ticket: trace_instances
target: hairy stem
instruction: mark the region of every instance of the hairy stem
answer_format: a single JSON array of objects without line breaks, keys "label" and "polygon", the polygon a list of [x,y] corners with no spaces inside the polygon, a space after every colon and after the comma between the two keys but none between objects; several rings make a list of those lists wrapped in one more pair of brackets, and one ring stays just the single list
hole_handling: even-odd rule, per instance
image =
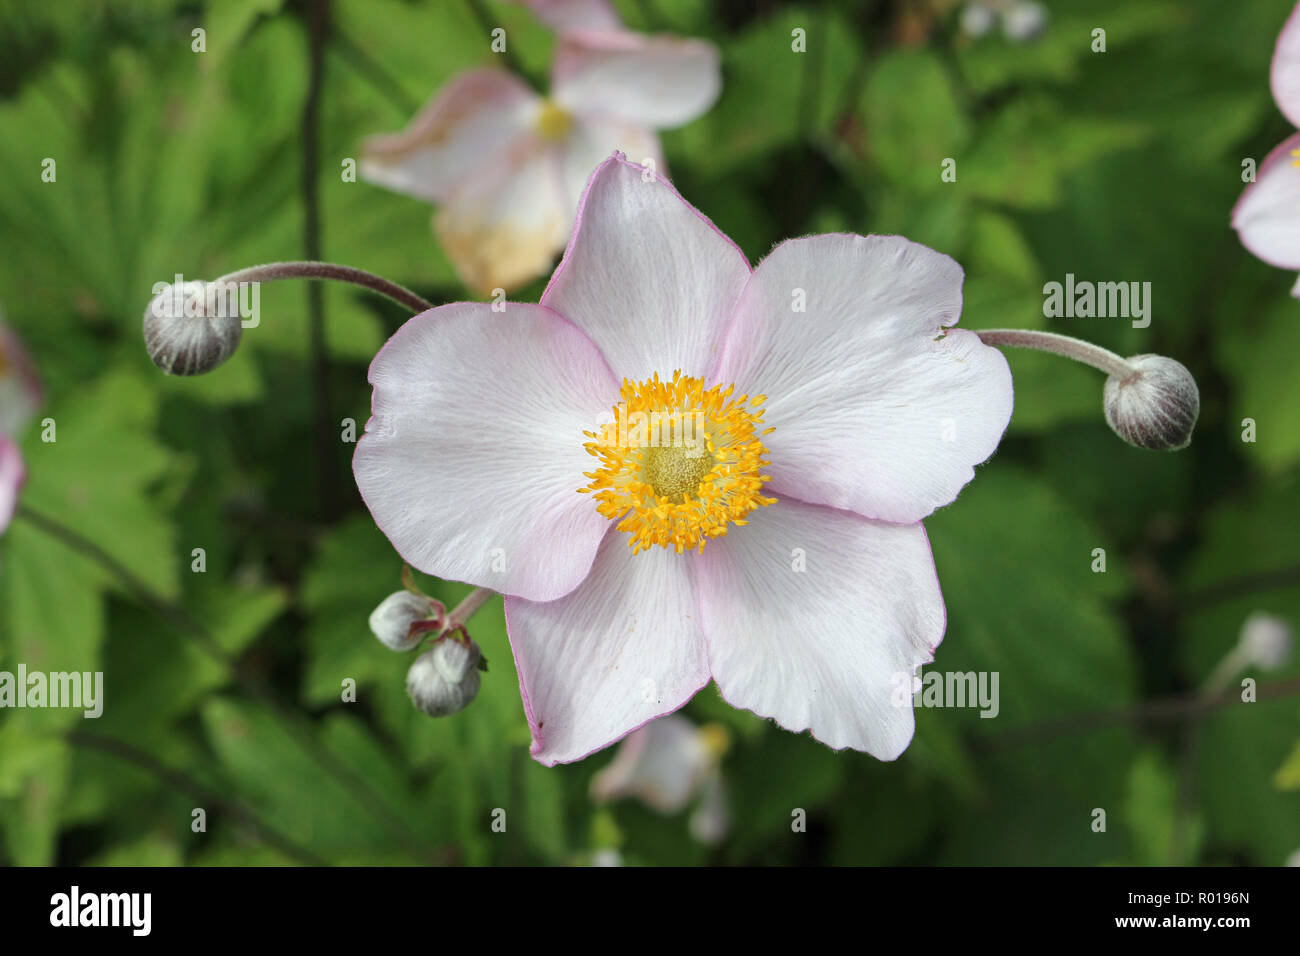
[{"label": "hairy stem", "polygon": [[973,330],[986,345],[998,347],[1012,347],[1032,349],[1063,356],[1088,365],[1107,374],[1126,378],[1134,373],[1133,367],[1121,356],[1104,348],[1080,339],[1049,332],[1017,329]]},{"label": "hairy stem", "polygon": [[319,261],[285,261],[244,268],[220,277],[214,283],[229,283],[275,281],[287,279],[329,280],[350,283],[381,294],[416,313],[434,309],[434,305],[412,291],[387,279],[361,269]]}]

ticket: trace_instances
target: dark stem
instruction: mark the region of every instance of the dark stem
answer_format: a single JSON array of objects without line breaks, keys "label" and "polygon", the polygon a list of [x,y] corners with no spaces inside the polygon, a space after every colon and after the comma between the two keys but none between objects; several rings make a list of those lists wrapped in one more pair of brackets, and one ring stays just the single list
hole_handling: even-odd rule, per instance
[{"label": "dark stem", "polygon": [[206,808],[210,807],[243,824],[256,833],[263,841],[291,859],[308,866],[325,866],[329,865],[308,848],[301,846],[262,820],[253,810],[241,803],[229,800],[181,771],[168,766],[147,752],[123,740],[85,731],[68,731],[64,738],[75,746],[104,753],[132,764],[150,773],[170,788],[188,794]]},{"label": "dark stem", "polygon": [[383,295],[416,313],[430,310],[435,306],[411,290],[365,270],[319,261],[285,261],[249,267],[224,275],[211,284],[271,281],[290,279],[309,279],[345,282],[365,288]]},{"label": "dark stem", "polygon": [[[993,750],[1051,740],[1063,736],[1094,731],[1117,725],[1139,725],[1151,722],[1166,722],[1201,718],[1235,704],[1241,704],[1239,687],[1234,686],[1215,693],[1196,692],[1192,694],[1157,698],[1126,707],[1081,714],[988,735],[974,744],[979,749]],[[1255,700],[1278,699],[1300,694],[1300,678],[1292,678],[1257,686]]]},{"label": "dark stem", "polygon": [[[500,24],[494,22],[489,12],[481,0],[466,0],[467,4],[476,20],[484,32],[484,38],[490,45],[492,31],[498,28]],[[512,49],[513,40],[507,34],[505,48],[502,53],[511,71],[532,84],[532,79]]]},{"label": "dark stem", "polygon": [[399,113],[408,117],[416,112],[420,105],[395,78],[382,65],[363,49],[347,37],[334,32],[330,37],[331,45],[351,67],[361,75],[392,104]]},{"label": "dark stem", "polygon": [[[320,103],[324,77],[325,45],[328,32],[328,0],[311,0],[305,13],[309,40],[309,78],[302,116],[302,198],[304,209],[304,253],[308,260],[321,260],[321,229],[319,205],[319,125]],[[337,450],[329,392],[329,366],[325,334],[323,287],[314,283],[307,286],[307,295],[313,400],[315,411],[315,444],[321,513],[327,516],[334,514],[339,500],[339,484],[335,462]]]}]

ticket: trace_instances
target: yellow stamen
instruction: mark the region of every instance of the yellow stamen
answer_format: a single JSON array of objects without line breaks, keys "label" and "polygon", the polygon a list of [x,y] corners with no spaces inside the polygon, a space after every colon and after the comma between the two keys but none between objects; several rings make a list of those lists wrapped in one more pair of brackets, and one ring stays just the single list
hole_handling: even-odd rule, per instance
[{"label": "yellow stamen", "polygon": [[574,123],[573,115],[550,99],[543,100],[543,102],[535,122],[535,127],[538,134],[545,140],[554,142],[565,139],[571,131]]},{"label": "yellow stamen", "polygon": [[[1300,157],[1300,152],[1300,148],[1289,151],[1290,155],[1294,157]],[[1300,158],[1298,158],[1292,161],[1292,166],[1300,167]]]},{"label": "yellow stamen", "polygon": [[636,553],[657,545],[682,553],[687,549],[702,550],[709,539],[725,535],[730,524],[744,525],[749,512],[777,501],[761,493],[769,478],[758,471],[768,463],[756,426],[762,424],[764,396],[742,396],[732,401],[733,386],[705,388],[703,379],[685,376],[676,370],[671,381],[661,381],[658,374],[640,384],[624,379],[613,421],[598,432],[587,432],[586,450],[601,462],[596,471],[585,474],[592,482],[578,491],[593,494],[599,512],[611,520],[622,518],[616,528],[629,534],[629,545]]}]

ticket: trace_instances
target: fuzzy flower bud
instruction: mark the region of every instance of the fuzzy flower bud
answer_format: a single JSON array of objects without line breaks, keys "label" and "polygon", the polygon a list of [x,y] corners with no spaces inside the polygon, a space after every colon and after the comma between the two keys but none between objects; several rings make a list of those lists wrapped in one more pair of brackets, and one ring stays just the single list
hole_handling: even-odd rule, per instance
[{"label": "fuzzy flower bud", "polygon": [[1030,0],[1014,3],[1003,13],[1002,20],[1003,31],[1007,38],[1017,42],[1026,42],[1035,38],[1044,31],[1047,21],[1047,11],[1041,4]]},{"label": "fuzzy flower bud", "polygon": [[981,0],[973,0],[965,6],[960,16],[960,27],[965,34],[971,37],[981,37],[988,33],[993,26],[996,18],[995,12]]},{"label": "fuzzy flower bud", "polygon": [[1163,356],[1147,354],[1126,359],[1133,371],[1125,377],[1115,373],[1107,379],[1104,389],[1104,413],[1109,426],[1122,439],[1137,447],[1153,450],[1177,450],[1188,446],[1200,409],[1199,391],[1192,375],[1181,363]]},{"label": "fuzzy flower bud", "polygon": [[218,294],[210,282],[189,281],[182,283],[179,290],[175,284],[165,284],[151,301],[144,314],[143,331],[146,347],[153,362],[167,374],[196,375],[212,371],[233,354],[242,337],[242,319],[237,309],[230,309],[227,296]]},{"label": "fuzzy flower bud", "polygon": [[479,669],[481,653],[477,645],[467,638],[463,641],[448,635],[436,642],[432,649],[420,655],[411,666],[407,678],[407,690],[416,708],[433,717],[449,716],[465,708],[476,696],[480,687]]},{"label": "fuzzy flower bud", "polygon": [[1250,663],[1265,670],[1275,670],[1283,666],[1290,657],[1293,643],[1292,632],[1286,621],[1274,615],[1256,611],[1248,616],[1243,624],[1239,639],[1240,650]]},{"label": "fuzzy flower bud", "polygon": [[[405,590],[388,595],[370,615],[369,626],[376,637],[386,646],[395,651],[408,651],[417,645],[425,633],[434,627],[440,627],[443,620],[444,608],[438,601]],[[425,621],[430,622],[430,626],[421,626]]]}]

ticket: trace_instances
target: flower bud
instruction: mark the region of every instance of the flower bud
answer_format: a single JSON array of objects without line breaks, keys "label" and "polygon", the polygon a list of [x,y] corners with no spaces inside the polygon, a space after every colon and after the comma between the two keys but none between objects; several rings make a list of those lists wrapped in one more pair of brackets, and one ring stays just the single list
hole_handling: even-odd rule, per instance
[{"label": "flower bud", "polygon": [[1177,450],[1188,446],[1200,409],[1199,391],[1192,375],[1181,363],[1163,356],[1147,354],[1126,359],[1133,371],[1126,375],[1110,375],[1104,386],[1104,413],[1109,426],[1122,439],[1137,447],[1153,450]]},{"label": "flower bud", "polygon": [[153,362],[167,374],[196,375],[212,371],[233,354],[242,337],[242,319],[237,310],[231,315],[225,314],[226,296],[213,294],[212,284],[196,281],[183,282],[179,291],[174,284],[169,284],[152,299],[144,314],[143,331],[146,347]]},{"label": "flower bud", "polygon": [[993,10],[980,0],[973,0],[967,4],[960,15],[960,26],[962,31],[969,36],[975,38],[983,36],[994,26],[995,14]]},{"label": "flower bud", "polygon": [[1239,639],[1240,650],[1250,663],[1265,670],[1275,670],[1283,666],[1290,657],[1293,641],[1292,631],[1285,620],[1274,615],[1257,611],[1248,616],[1242,627]]},{"label": "flower bud", "polygon": [[1002,15],[1003,32],[1007,38],[1017,42],[1027,42],[1037,37],[1044,30],[1047,20],[1047,11],[1041,4],[1030,0],[1023,0],[1013,3]]},{"label": "flower bud", "polygon": [[416,708],[433,717],[449,716],[465,708],[476,696],[480,687],[479,663],[482,657],[478,646],[466,637],[464,641],[448,636],[437,641],[432,649],[420,655],[411,666],[407,678],[407,690]]},{"label": "flower bud", "polygon": [[386,597],[369,617],[369,626],[375,636],[386,646],[395,651],[407,651],[416,646],[431,627],[420,627],[421,623],[428,621],[434,626],[441,626],[444,609],[439,602],[403,589]]}]

